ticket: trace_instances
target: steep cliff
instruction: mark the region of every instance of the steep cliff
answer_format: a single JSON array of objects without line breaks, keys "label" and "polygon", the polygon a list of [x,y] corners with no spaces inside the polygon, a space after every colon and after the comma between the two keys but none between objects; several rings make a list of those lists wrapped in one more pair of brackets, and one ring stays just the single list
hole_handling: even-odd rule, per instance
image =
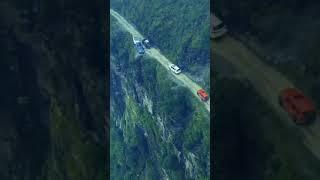
[{"label": "steep cliff", "polygon": [[121,0],[112,0],[110,3],[112,8],[118,12],[130,22],[144,35],[153,43],[174,63],[178,65],[189,74],[189,76],[206,88],[209,87],[210,82],[208,78],[210,72],[209,68],[202,68],[205,67],[209,67],[210,52],[209,31],[209,0],[203,0],[199,1],[195,0],[187,1],[177,0],[179,1],[166,0],[162,1],[158,0],[141,0],[137,1]]},{"label": "steep cliff", "polygon": [[[117,23],[115,19],[111,18],[111,56],[110,54],[111,74],[110,80],[111,114],[111,178],[122,176],[126,179],[186,179],[190,178],[203,179],[209,179],[210,164],[209,153],[209,144],[210,138],[209,131],[210,119],[207,111],[188,89],[183,86],[162,66],[155,60],[146,56],[137,56],[136,51],[133,46],[131,35],[123,30]],[[167,49],[163,53],[169,52],[176,55],[170,55],[175,58],[179,53],[182,55],[182,51],[175,52],[173,49],[169,49],[163,44],[167,43],[174,47],[179,44],[170,37],[164,38],[160,36],[152,36],[151,39],[162,51],[162,48]],[[141,26],[142,32],[147,34],[159,31],[167,32],[168,34],[173,33],[172,29],[165,26],[157,28],[153,27],[146,31],[147,26],[144,26],[147,21],[152,22],[148,16],[140,23],[137,21],[131,21],[136,27]],[[127,15],[126,17],[130,17],[130,5],[126,4],[123,8]],[[158,11],[149,15],[154,17],[153,21],[161,21],[155,16]],[[156,0],[153,4],[167,4]],[[139,9],[141,14],[148,13],[142,9]],[[191,62],[185,64],[192,67],[194,66]],[[172,27],[182,31],[182,27]],[[208,62],[200,66],[209,66]],[[209,54],[204,48],[200,50]],[[208,81],[209,76],[203,76]],[[139,4],[135,2],[126,2],[128,3]],[[173,9],[177,6],[171,4]],[[177,57],[172,61],[177,62]],[[180,36],[185,37],[187,33]],[[204,62],[210,59],[202,60]],[[151,7],[155,7],[148,3]]]},{"label": "steep cliff", "polygon": [[103,55],[105,50],[103,39],[103,31],[104,15],[98,0],[87,3],[81,1],[76,3],[60,1],[54,2],[44,2],[34,1],[24,2],[9,1],[0,3],[1,23],[1,77],[2,86],[1,91],[0,112],[2,121],[1,128],[0,147],[4,150],[0,152],[1,161],[0,179],[66,179],[70,180],[105,179],[106,173],[106,135],[105,128],[107,108],[106,83],[107,78],[106,67]]}]

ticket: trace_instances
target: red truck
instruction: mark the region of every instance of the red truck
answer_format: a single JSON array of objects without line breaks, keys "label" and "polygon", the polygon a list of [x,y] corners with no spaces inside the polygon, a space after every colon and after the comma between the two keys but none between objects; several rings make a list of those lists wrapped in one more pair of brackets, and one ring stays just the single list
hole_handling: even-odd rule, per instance
[{"label": "red truck", "polygon": [[286,88],[281,91],[279,97],[279,103],[282,108],[292,117],[293,121],[297,124],[305,124],[310,122],[316,119],[317,114],[316,112],[316,108],[312,101],[307,97],[300,91],[294,88]]},{"label": "red truck", "polygon": [[199,89],[197,92],[197,94],[200,98],[202,101],[207,101],[209,98],[208,94],[202,89]]}]

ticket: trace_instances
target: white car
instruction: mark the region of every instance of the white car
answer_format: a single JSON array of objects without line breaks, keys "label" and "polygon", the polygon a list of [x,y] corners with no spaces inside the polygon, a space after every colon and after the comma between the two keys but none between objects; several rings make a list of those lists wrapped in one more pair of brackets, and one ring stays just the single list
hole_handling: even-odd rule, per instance
[{"label": "white car", "polygon": [[170,70],[176,74],[177,74],[181,73],[181,69],[175,65],[174,64],[170,64],[169,67]]},{"label": "white car", "polygon": [[224,23],[218,18],[213,14],[211,14],[211,38],[216,39],[214,38],[218,38],[224,35],[227,31],[227,29]]}]

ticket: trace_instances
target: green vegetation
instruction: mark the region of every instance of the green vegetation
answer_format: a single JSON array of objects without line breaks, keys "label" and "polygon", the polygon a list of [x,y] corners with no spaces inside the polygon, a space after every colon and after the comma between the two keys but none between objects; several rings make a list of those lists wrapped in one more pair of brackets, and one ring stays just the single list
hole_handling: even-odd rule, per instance
[{"label": "green vegetation", "polygon": [[[111,103],[116,105],[111,115],[111,178],[120,177],[124,177],[124,179],[157,179],[166,175],[171,179],[184,179],[188,177],[182,157],[187,155],[190,151],[198,157],[196,164],[194,164],[196,172],[196,178],[208,179],[207,163],[209,160],[209,115],[200,102],[192,95],[190,91],[174,82],[172,76],[166,68],[146,56],[136,57],[136,52],[132,44],[131,35],[117,27],[117,23],[111,19],[111,56],[114,57],[111,61],[112,66],[111,73],[112,81],[117,81],[111,87]],[[182,154],[178,158],[177,149]],[[115,97],[114,93],[123,94]],[[151,102],[146,103],[145,97]],[[152,114],[150,111],[151,106]]]},{"label": "green vegetation", "polygon": [[0,28],[2,42],[0,46],[3,57],[1,63],[1,80],[3,87],[1,93],[1,106],[0,115],[3,122],[10,135],[0,139],[1,152],[0,179],[24,179],[41,180],[52,179],[71,180],[106,179],[108,150],[106,146],[107,142],[106,131],[107,89],[106,55],[104,29],[106,18],[106,1],[45,1],[10,1],[0,2],[1,19],[3,23]]},{"label": "green vegetation", "polygon": [[111,7],[118,12],[131,23],[133,23],[140,32],[156,44],[171,61],[181,66],[187,70],[192,66],[199,65],[208,65],[210,56],[209,27],[209,0],[203,0],[200,1],[194,0],[185,1],[181,0],[176,1],[168,0],[140,0],[140,2],[123,0],[111,0]]},{"label": "green vegetation", "polygon": [[277,116],[271,113],[272,110],[253,89],[246,81],[240,81],[232,79],[221,78],[217,76],[214,85],[224,91],[216,91],[216,117],[214,123],[215,131],[211,132],[215,138],[213,148],[215,163],[214,162],[215,173],[213,174],[216,179],[235,180],[256,180],[254,179],[279,180],[318,179],[319,175],[305,173],[304,168],[314,172],[319,172],[317,164],[317,160],[313,158],[312,154],[305,148],[299,138],[294,136],[295,132],[291,129],[282,124]]},{"label": "green vegetation", "polygon": [[75,121],[74,113],[70,113],[75,110],[71,107],[67,108],[62,108],[54,98],[51,103],[50,130],[51,143],[47,162],[40,179],[50,179],[48,180],[63,179],[77,180],[84,179],[103,179],[105,175],[104,169],[105,159],[97,156],[98,157],[93,158],[92,154],[104,154],[104,148],[92,141],[81,127]]}]

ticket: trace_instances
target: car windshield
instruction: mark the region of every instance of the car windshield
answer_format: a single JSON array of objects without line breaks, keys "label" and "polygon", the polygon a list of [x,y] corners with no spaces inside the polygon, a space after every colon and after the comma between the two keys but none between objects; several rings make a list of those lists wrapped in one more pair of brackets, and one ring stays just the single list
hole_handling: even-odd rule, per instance
[{"label": "car windshield", "polygon": [[170,67],[175,70],[178,68],[176,65],[172,64],[171,63]]}]

